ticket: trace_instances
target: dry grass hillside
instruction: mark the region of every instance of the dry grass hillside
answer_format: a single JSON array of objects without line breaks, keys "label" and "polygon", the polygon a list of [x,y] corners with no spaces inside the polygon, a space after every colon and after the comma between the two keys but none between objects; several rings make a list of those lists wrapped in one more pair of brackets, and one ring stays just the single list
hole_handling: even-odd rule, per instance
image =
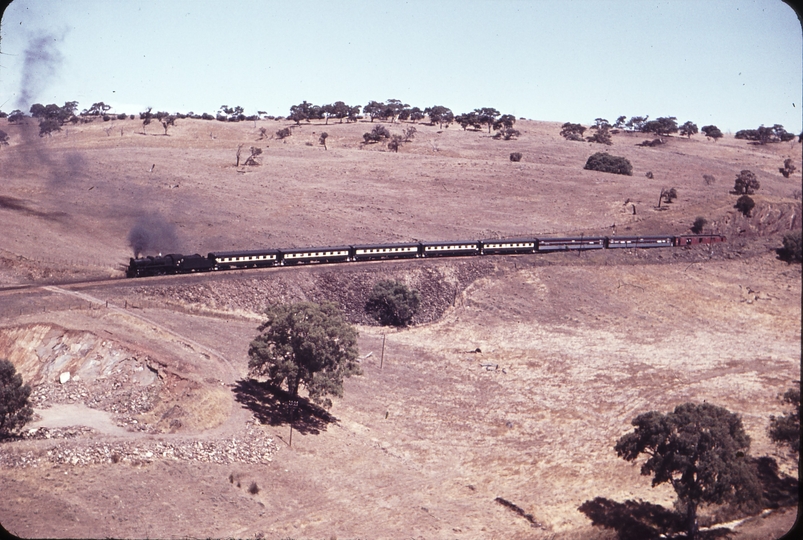
[{"label": "dry grass hillside", "polygon": [[[785,412],[778,395],[800,381],[801,269],[778,258],[783,233],[801,227],[800,171],[785,179],[778,171],[787,157],[801,163],[800,143],[754,145],[727,135],[716,143],[701,137],[670,137],[659,147],[638,147],[645,134],[616,133],[611,146],[565,141],[559,124],[519,120],[519,140],[495,141],[486,133],[418,124],[415,138],[394,154],[383,145],[360,145],[371,124],[303,124],[282,141],[271,135],[290,123],[181,120],[164,135],[162,128],[131,120],[81,124],[40,139],[35,125],[6,125],[10,146],[0,147],[0,220],[0,357],[9,358],[32,387],[36,418],[20,440],[0,442],[0,514],[0,525],[25,537],[504,538],[615,538],[614,532],[594,528],[577,507],[596,496],[622,501],[635,498],[671,507],[675,493],[665,486],[653,488],[636,466],[617,458],[612,446],[641,411],[668,411],[686,401],[715,403],[740,414],[752,440],[751,454],[776,458],[783,473],[797,477],[795,460],[767,438],[769,416]],[[729,242],[712,247],[343,264],[126,280],[121,270],[133,252],[129,239],[134,230],[153,253],[353,244],[364,242],[536,236],[687,233],[697,215],[707,218],[706,232],[726,234]],[[266,305],[301,300],[334,300],[358,326],[363,375],[351,378],[329,412],[304,407],[291,429],[281,399],[247,376],[247,351]],[[363,311],[372,283],[391,276],[422,292],[422,307],[411,328],[379,328]],[[735,526],[733,539],[777,538],[794,524],[796,507],[780,507]],[[734,209],[733,181],[743,168],[754,172],[761,183],[750,218]],[[583,170],[587,158],[598,150],[625,157],[633,164],[633,177]],[[234,165],[239,146],[262,148],[258,166]],[[676,188],[679,198],[658,208],[661,188]],[[531,515],[536,525],[495,500],[499,496]],[[385,124],[396,135],[409,125]],[[702,518],[714,521],[713,509],[703,509]],[[317,141],[327,131],[327,150]]]}]

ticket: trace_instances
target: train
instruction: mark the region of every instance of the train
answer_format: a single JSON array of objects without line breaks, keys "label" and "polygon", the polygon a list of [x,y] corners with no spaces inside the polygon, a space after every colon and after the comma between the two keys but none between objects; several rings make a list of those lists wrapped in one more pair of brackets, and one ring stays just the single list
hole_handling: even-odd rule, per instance
[{"label": "train", "polygon": [[679,247],[726,242],[725,235],[666,235],[640,236],[528,238],[475,240],[345,245],[340,246],[213,252],[204,257],[199,254],[186,255],[176,254],[131,258],[125,275],[129,278],[267,267],[416,258],[546,253],[545,252],[610,249]]}]

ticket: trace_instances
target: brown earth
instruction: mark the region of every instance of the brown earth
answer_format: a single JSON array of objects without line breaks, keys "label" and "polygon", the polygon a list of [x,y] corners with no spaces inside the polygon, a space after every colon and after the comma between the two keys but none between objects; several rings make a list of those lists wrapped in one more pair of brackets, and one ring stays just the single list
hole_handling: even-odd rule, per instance
[{"label": "brown earth", "polygon": [[[135,120],[74,126],[48,139],[35,137],[36,126],[3,125],[12,145],[0,149],[2,237],[0,255],[0,357],[9,357],[32,387],[37,418],[18,440],[0,443],[0,523],[16,535],[87,537],[446,538],[613,538],[611,531],[595,530],[577,506],[597,496],[672,504],[674,493],[665,486],[653,488],[636,466],[617,458],[612,446],[641,411],[669,411],[678,403],[707,400],[740,414],[753,441],[751,454],[777,458],[783,472],[796,476],[795,461],[767,439],[768,416],[784,413],[777,395],[799,382],[801,267],[781,261],[775,252],[785,231],[801,227],[800,173],[786,180],[777,170],[788,156],[800,163],[801,144],[757,145],[727,137],[718,142],[672,137],[662,147],[639,147],[643,134],[617,134],[611,147],[564,141],[558,124],[520,120],[518,141],[495,141],[485,133],[418,125],[416,138],[394,154],[379,146],[359,146],[371,123],[302,126],[287,140],[257,140],[259,127],[275,132],[284,122],[228,123],[182,120],[166,135]],[[285,268],[138,280],[117,279],[131,252],[126,236],[137,222],[161,234],[153,249],[184,252],[396,241],[577,234],[686,233],[697,215],[709,219],[706,231],[728,235],[728,244],[700,248],[496,257]],[[266,304],[299,300],[334,300],[359,327],[363,375],[350,379],[329,413],[306,406],[295,421],[291,448],[288,418],[278,399],[247,377],[247,350]],[[420,290],[424,305],[409,329],[378,328],[362,310],[372,283],[388,276]],[[776,538],[792,526],[796,508],[784,508],[736,526],[734,539]],[[752,217],[738,215],[729,189],[741,169],[754,170],[761,183]],[[632,178],[582,170],[588,155],[603,150],[629,158],[635,170]],[[259,167],[233,166],[238,144],[263,148]],[[537,527],[495,500],[499,496],[534,516]],[[663,187],[676,187],[679,199],[656,208]],[[326,151],[316,143],[321,131],[329,133]],[[525,156],[518,164],[507,159],[514,150]]]}]

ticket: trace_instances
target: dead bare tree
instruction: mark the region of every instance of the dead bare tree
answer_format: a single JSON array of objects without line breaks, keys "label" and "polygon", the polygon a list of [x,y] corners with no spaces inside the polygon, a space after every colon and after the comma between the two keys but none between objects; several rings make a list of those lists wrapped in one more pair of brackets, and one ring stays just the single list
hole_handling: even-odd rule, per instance
[{"label": "dead bare tree", "polygon": [[238,167],[240,162],[241,154],[242,147],[244,146],[243,144],[239,144],[236,153],[236,165],[234,166]]}]

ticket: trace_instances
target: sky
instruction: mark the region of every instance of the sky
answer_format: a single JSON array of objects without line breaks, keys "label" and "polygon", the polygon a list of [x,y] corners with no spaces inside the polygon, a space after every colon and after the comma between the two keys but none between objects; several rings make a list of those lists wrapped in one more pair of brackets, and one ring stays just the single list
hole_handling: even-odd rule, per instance
[{"label": "sky", "polygon": [[101,101],[113,106],[112,112],[135,114],[150,108],[172,112],[216,113],[222,105],[242,106],[247,114],[288,115],[290,106],[305,101],[320,105],[341,101],[354,106],[393,98],[421,108],[443,104],[458,114],[484,107],[535,120],[590,124],[599,117],[614,121],[620,116],[675,116],[681,124],[689,119],[699,126],[714,124],[725,132],[781,124],[796,134],[803,129],[803,29],[796,13],[780,0],[313,0],[189,0],[15,0],[5,9],[0,24],[0,111],[29,110],[31,105],[78,101],[79,111]]}]

